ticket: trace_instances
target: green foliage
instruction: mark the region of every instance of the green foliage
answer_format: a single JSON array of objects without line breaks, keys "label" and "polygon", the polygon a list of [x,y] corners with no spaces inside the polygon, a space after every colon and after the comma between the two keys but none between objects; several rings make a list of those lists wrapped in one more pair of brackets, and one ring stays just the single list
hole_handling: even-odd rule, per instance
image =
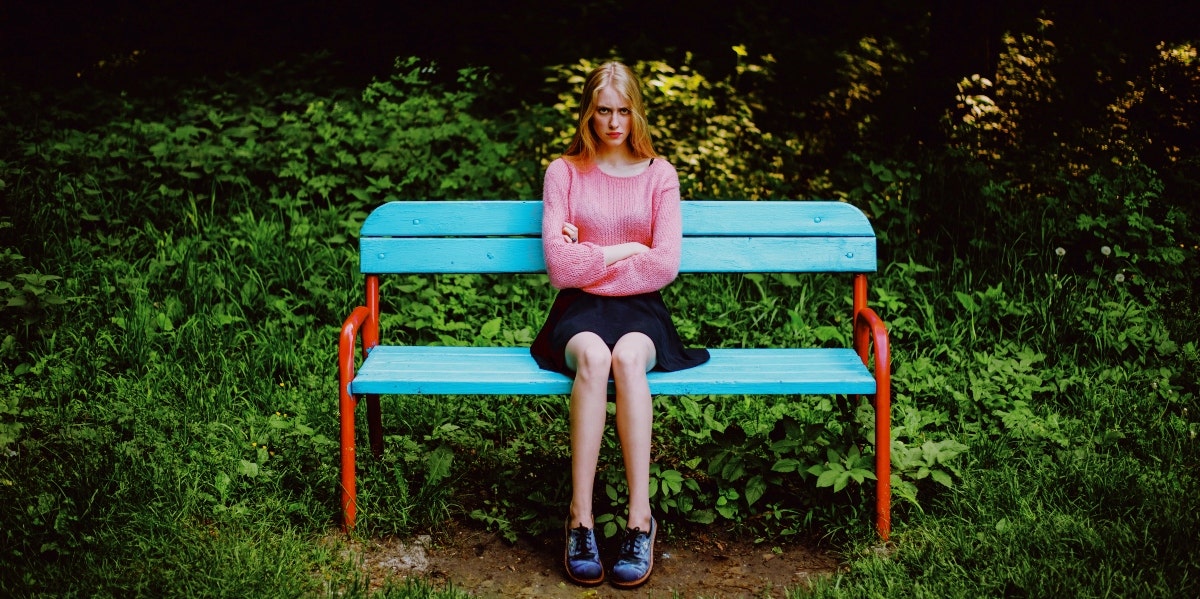
[{"label": "green foliage", "polygon": [[24,426],[21,420],[23,412],[20,406],[20,394],[24,390],[24,386],[16,383],[10,374],[0,375],[0,382],[4,383],[4,393],[0,397],[0,452],[10,452],[10,446],[19,439],[21,430]]},{"label": "green foliage", "polygon": [[[28,169],[16,194],[32,189],[47,190],[64,201],[33,208],[50,212],[44,220],[61,224],[63,233],[74,234],[90,223],[119,224],[134,216],[149,217],[160,224],[179,213],[196,228],[202,209],[212,214],[235,205],[217,198],[227,192],[268,195],[270,199],[294,199],[304,205],[364,207],[388,198],[483,198],[502,190],[509,197],[532,197],[542,174],[536,157],[515,150],[531,132],[524,127],[505,124],[512,120],[477,117],[476,104],[490,83],[485,69],[462,69],[453,85],[433,81],[438,66],[409,59],[399,60],[391,77],[373,82],[356,98],[350,90],[334,88],[322,95],[309,91],[262,89],[259,101],[246,105],[235,80],[226,87],[181,89],[182,109],[145,120],[130,98],[106,98],[122,116],[87,128],[76,128],[67,114],[50,114],[67,126],[45,121],[42,129],[15,134]],[[260,76],[302,79],[299,66],[263,72]]]},{"label": "green foliage", "polygon": [[953,438],[948,438],[938,433],[948,421],[948,413],[929,410],[920,410],[910,405],[904,405],[902,414],[897,414],[892,423],[892,436],[891,457],[893,472],[891,480],[893,495],[919,510],[918,487],[924,481],[931,481],[947,488],[953,488],[955,480],[963,477],[959,459],[971,447]]},{"label": "green foliage", "polygon": [[302,113],[283,113],[279,130],[287,142],[281,145],[281,178],[298,183],[298,195],[357,200],[365,205],[389,198],[436,199],[478,197],[501,190],[515,197],[530,197],[540,173],[532,157],[514,154],[513,133],[475,115],[474,104],[490,82],[485,69],[461,69],[455,89],[446,90],[428,80],[437,68],[412,58],[397,61],[395,74],[385,80],[372,82],[362,93],[361,101],[318,99],[309,103]]},{"label": "green foliage", "polygon": [[832,487],[835,492],[843,491],[851,480],[861,485],[866,479],[877,480],[872,468],[871,460],[864,458],[857,447],[851,447],[849,451],[844,455],[834,450],[830,450],[827,462],[810,467],[807,473],[817,476],[816,487]]},{"label": "green foliage", "polygon": [[[15,359],[21,350],[32,341],[52,333],[55,317],[69,301],[57,292],[61,276],[28,271],[25,259],[14,247],[0,247],[0,330],[4,335],[0,342],[0,359]],[[15,374],[22,374],[29,369],[28,363],[17,366]],[[11,228],[12,223],[7,220],[0,220],[0,229]]]},{"label": "green foliage", "polygon": [[[3,112],[37,117],[0,123],[0,247],[0,594],[371,595],[370,585],[326,535],[338,517],[336,373],[331,354],[341,318],[362,299],[353,238],[370,207],[387,198],[536,197],[542,166],[564,148],[583,62],[551,68],[547,86],[562,104],[546,107],[494,104],[496,79],[483,68],[450,73],[411,58],[361,91],[328,85],[302,66],[278,66],[252,78],[191,82],[166,98],[83,90],[61,95],[5,94]],[[1033,137],[974,130],[952,149],[898,157],[863,144],[816,167],[798,165],[836,129],[781,132],[767,125],[797,121],[770,112],[774,62],[735,49],[739,64],[723,79],[690,62],[640,61],[659,149],[679,167],[687,197],[783,198],[809,191],[861,205],[881,232],[881,272],[871,278],[871,304],[889,325],[893,348],[892,477],[896,550],[882,555],[872,547],[873,412],[867,403],[829,397],[657,397],[651,505],[675,530],[709,526],[769,539],[822,535],[836,543],[853,566],[816,595],[1100,595],[1112,587],[1147,596],[1189,593],[1200,565],[1194,546],[1197,445],[1196,251],[1195,210],[1178,192],[1187,171],[1143,160],[1147,147],[1127,138],[1119,159],[1059,160]],[[508,538],[558,532],[569,491],[566,403],[562,397],[451,397],[430,401],[384,396],[385,454],[379,459],[360,454],[359,535],[412,534],[464,516]],[[683,276],[664,291],[684,338],[706,346],[846,346],[849,342],[849,281],[843,277],[772,274]],[[383,334],[388,343],[525,345],[554,293],[543,276],[444,275],[387,278],[383,286]],[[894,42],[871,40],[847,51],[837,91],[815,104],[843,111],[836,130],[869,137],[883,81],[908,62]],[[625,485],[618,443],[611,434],[602,446],[597,521],[609,537],[623,528]],[[1186,80],[1192,64],[1169,55],[1145,81]],[[388,596],[457,596],[410,581],[377,591]],[[1021,90],[1011,63],[1004,85]]]},{"label": "green foliage", "polygon": [[[1083,252],[1096,275],[1107,278],[1113,282],[1141,287],[1147,284],[1147,278],[1184,268],[1191,273],[1197,272],[1194,247],[1190,253],[1186,242],[1195,243],[1195,237],[1187,232],[1194,230],[1194,217],[1180,206],[1163,201],[1164,186],[1153,171],[1142,163],[1095,172],[1069,189],[1067,207],[1077,213],[1073,234],[1066,235],[1066,243]],[[1166,280],[1159,280],[1154,286],[1164,290],[1171,288]]]},{"label": "green foliage", "polygon": [[[771,81],[774,58],[769,55],[761,57],[758,62],[750,61],[745,47],[733,47],[737,62],[735,71],[722,80],[711,80],[693,66],[690,54],[678,67],[663,61],[638,61],[629,65],[642,80],[652,138],[656,147],[679,171],[682,197],[693,199],[758,199],[786,197],[797,181],[789,179],[783,161],[797,143],[792,138],[763,130],[754,122],[762,110],[761,87]],[[565,148],[574,132],[579,103],[578,93],[586,75],[601,62],[584,59],[575,64],[555,68],[548,81],[559,100],[554,108],[558,114],[557,128],[550,124],[557,147]]]},{"label": "green foliage", "polygon": [[[837,186],[827,191],[834,197],[858,206],[871,216],[878,227],[877,235],[881,246],[886,248],[913,242],[920,233],[920,210],[914,202],[918,199],[914,187],[921,181],[921,174],[911,160],[866,160],[852,153],[849,157],[860,172],[857,184],[846,187]],[[823,180],[818,186],[831,185]]]}]

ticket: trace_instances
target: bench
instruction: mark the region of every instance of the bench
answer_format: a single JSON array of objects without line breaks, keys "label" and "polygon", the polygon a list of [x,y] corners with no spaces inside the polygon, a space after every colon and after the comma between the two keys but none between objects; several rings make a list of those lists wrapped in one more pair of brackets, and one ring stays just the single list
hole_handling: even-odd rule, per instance
[{"label": "bench", "polygon": [[[542,273],[545,269],[540,236],[542,209],[541,201],[396,201],[379,206],[365,220],[360,233],[360,270],[365,276],[365,305],[355,307],[343,325],[339,346],[341,497],[344,530],[353,528],[356,515],[356,409],[360,398],[365,399],[369,444],[374,453],[381,456],[383,445],[379,395],[412,395],[568,395],[573,381],[562,374],[539,369],[526,347],[462,347],[381,345],[380,340],[380,276],[386,274],[455,273]],[[868,395],[874,397],[876,461],[876,531],[886,541],[890,531],[890,363],[886,326],[867,304],[867,274],[876,271],[876,237],[863,212],[846,203],[819,201],[685,201],[682,205],[684,232],[680,273],[730,273],[807,272],[852,273],[853,348],[710,348],[711,360],[699,367],[675,372],[649,372],[649,385],[654,395]],[[354,353],[361,337],[361,361]]]}]

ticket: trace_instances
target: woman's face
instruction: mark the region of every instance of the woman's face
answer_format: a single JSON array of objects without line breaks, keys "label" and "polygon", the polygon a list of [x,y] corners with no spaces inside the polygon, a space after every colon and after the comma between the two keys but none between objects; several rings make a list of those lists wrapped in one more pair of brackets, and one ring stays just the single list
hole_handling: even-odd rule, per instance
[{"label": "woman's face", "polygon": [[596,100],[595,110],[591,118],[591,126],[595,134],[602,142],[602,149],[607,150],[618,149],[624,145],[628,138],[633,121],[633,114],[628,102],[615,90],[610,87],[605,87],[600,90]]}]

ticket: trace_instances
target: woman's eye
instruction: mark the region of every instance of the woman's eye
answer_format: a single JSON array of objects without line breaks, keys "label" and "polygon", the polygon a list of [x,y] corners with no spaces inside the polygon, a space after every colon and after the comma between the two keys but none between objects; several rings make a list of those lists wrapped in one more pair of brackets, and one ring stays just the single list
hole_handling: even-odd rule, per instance
[{"label": "woman's eye", "polygon": [[610,110],[611,109],[605,108],[601,108],[596,111],[600,114],[605,115],[609,114]]},{"label": "woman's eye", "polygon": [[621,108],[619,112],[623,115],[627,115],[631,114],[631,110],[627,108]]}]

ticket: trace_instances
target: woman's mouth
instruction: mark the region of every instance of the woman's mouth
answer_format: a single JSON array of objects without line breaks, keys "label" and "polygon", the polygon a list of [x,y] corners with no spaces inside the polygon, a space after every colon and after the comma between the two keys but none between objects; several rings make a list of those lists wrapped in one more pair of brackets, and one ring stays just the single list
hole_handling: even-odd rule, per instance
[{"label": "woman's mouth", "polygon": [[608,131],[607,136],[612,139],[617,139],[621,137],[622,133],[618,132],[609,132]]}]

